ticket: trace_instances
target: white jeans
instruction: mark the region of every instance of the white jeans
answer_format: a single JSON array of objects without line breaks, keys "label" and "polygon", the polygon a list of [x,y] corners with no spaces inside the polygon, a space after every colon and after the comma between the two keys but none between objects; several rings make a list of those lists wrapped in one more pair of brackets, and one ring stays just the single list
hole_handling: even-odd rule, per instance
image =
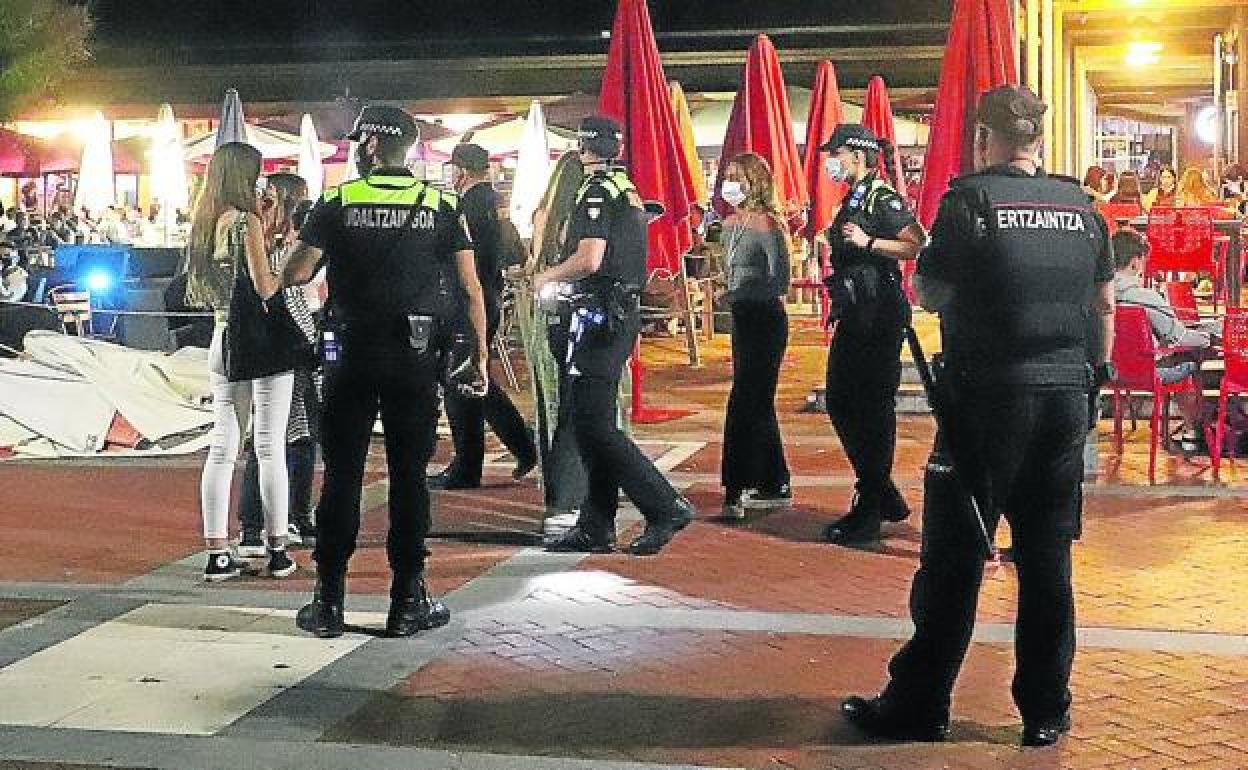
[{"label": "white jeans", "polygon": [[293,391],[293,372],[288,372],[253,380],[229,382],[224,373],[223,324],[215,327],[210,350],[210,383],[213,395],[214,421],[209,450],[201,478],[201,506],[205,539],[223,539],[228,538],[232,480],[244,433],[254,405],[253,441],[258,463],[260,491],[267,533],[271,536],[285,536],[288,525],[288,474],[285,455],[285,438]]}]

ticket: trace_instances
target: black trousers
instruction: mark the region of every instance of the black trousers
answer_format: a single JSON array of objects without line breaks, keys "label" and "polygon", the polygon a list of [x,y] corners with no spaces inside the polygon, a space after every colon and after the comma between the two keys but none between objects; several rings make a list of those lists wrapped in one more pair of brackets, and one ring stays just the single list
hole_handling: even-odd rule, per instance
[{"label": "black trousers", "polygon": [[965,397],[946,422],[951,434],[939,436],[925,478],[924,524],[920,566],[912,585],[910,607],[916,633],[890,662],[891,681],[884,693],[887,702],[907,712],[946,717],[955,681],[970,642],[985,562],[977,547],[981,537],[964,495],[960,494],[948,466],[949,456],[978,492],[991,533],[1003,509],[1010,524],[1019,591],[1015,646],[1016,668],[1011,692],[1025,722],[1037,722],[1058,717],[1071,706],[1069,683],[1075,648],[1075,624],[1070,545],[1080,532],[1082,453],[1087,431],[1087,399],[1084,390],[1037,388],[978,392]]},{"label": "black trousers", "polygon": [[588,479],[588,492],[581,508],[579,525],[599,531],[613,530],[621,488],[648,521],[663,521],[674,515],[678,493],[617,423],[619,385],[622,371],[639,335],[640,315],[635,311],[619,323],[611,335],[587,335],[578,348],[573,361],[575,369],[565,374],[560,407],[560,425],[571,425]]},{"label": "black trousers", "polygon": [[[507,394],[491,377],[485,398],[465,398],[449,391],[446,395],[446,408],[456,455],[448,471],[455,479],[471,484],[478,484],[481,478],[485,446],[485,424],[487,423],[518,462],[530,461],[536,457],[537,451],[531,432]],[[487,339],[492,339],[497,330],[500,314],[497,302],[489,302],[487,306]]]},{"label": "black trousers", "polygon": [[859,324],[843,321],[838,324],[829,351],[826,374],[826,408],[858,481],[858,492],[866,494],[882,494],[893,487],[891,476],[895,452],[896,434],[895,401],[901,378],[901,349],[905,328],[909,320],[909,307],[900,299],[901,304],[882,308],[871,324]]},{"label": "black trousers", "polygon": [[[552,429],[544,424],[546,410],[538,408],[539,436],[552,436],[548,447],[544,440],[539,448],[541,459],[545,504],[547,508],[567,511],[579,508],[588,491],[588,483],[577,445],[574,430],[567,421],[560,421],[558,413],[553,415],[556,423]],[[545,398],[540,380],[536,385],[539,400]]]},{"label": "black trousers", "polygon": [[725,489],[738,491],[751,488],[772,492],[789,483],[790,475],[785,458],[775,405],[778,378],[788,340],[788,318],[782,301],[778,298],[768,301],[736,301],[731,306],[733,324],[732,343],[733,365],[733,383],[726,409],[721,477]]},{"label": "black trousers", "polygon": [[[289,491],[289,515],[292,522],[311,519],[312,507],[311,500],[317,450],[316,443],[310,438],[287,444],[286,451]],[[246,451],[246,458],[239,499],[239,516],[243,532],[259,534],[264,529],[263,510],[260,494],[258,461],[254,450],[249,446]]]},{"label": "black trousers", "polygon": [[354,552],[360,524],[360,503],[366,457],[375,420],[379,413],[384,425],[389,484],[390,525],[387,540],[388,561],[396,578],[421,573],[426,557],[425,538],[430,528],[430,502],[424,472],[435,448],[438,411],[436,372],[432,356],[419,354],[402,344],[366,347],[345,339],[339,363],[326,365],[322,434],[325,476],[318,512],[318,539],[314,555],[322,578],[333,581],[345,575],[349,559]]}]

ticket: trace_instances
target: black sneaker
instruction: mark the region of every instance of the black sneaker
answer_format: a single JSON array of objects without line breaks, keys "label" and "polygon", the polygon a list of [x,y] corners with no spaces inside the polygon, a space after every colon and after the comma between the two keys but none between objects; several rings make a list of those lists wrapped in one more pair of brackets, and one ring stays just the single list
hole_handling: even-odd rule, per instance
[{"label": "black sneaker", "polygon": [[205,567],[203,579],[208,582],[219,582],[238,577],[242,574],[243,565],[235,559],[229,551],[215,551],[209,553],[206,567]]},{"label": "black sneaker", "polygon": [[544,543],[544,549],[551,552],[570,553],[613,553],[616,545],[616,537],[614,532],[594,533],[578,524],[557,537],[547,539]]},{"label": "black sneaker", "polygon": [[877,514],[860,509],[856,510],[851,509],[851,512],[826,527],[823,533],[823,539],[827,542],[836,545],[856,546],[877,543],[881,538],[881,520]]},{"label": "black sneaker", "polygon": [[262,531],[244,531],[238,546],[237,551],[238,557],[244,559],[257,559],[264,558],[267,554]]},{"label": "black sneaker", "polygon": [[430,490],[454,490],[475,489],[480,488],[481,484],[479,479],[475,481],[462,477],[452,472],[445,472],[428,478],[427,485]]},{"label": "black sneaker", "polygon": [[1072,726],[1069,713],[1065,713],[1054,719],[1031,723],[1025,721],[1020,743],[1024,747],[1038,748],[1052,746],[1058,742],[1062,736],[1069,732]]},{"label": "black sneaker", "polygon": [[635,556],[649,556],[658,554],[672,539],[677,533],[686,528],[695,517],[696,511],[687,499],[682,496],[675,499],[671,513],[663,520],[647,522],[641,535],[632,541],[628,548],[629,553]]},{"label": "black sneaker", "polygon": [[792,493],[791,486],[786,483],[777,488],[769,490],[765,489],[751,490],[744,494],[740,502],[746,509],[764,509],[781,508],[789,506],[792,501]]},{"label": "black sneaker", "polygon": [[292,520],[289,527],[290,533],[288,536],[288,545],[297,544],[305,548],[311,548],[315,546],[318,533],[316,525],[309,519],[305,518]]},{"label": "black sneaker", "polygon": [[294,573],[297,569],[297,565],[288,555],[286,548],[280,548],[276,549],[270,548],[268,551],[268,563],[266,572],[270,577],[277,578],[284,578]]},{"label": "black sneaker", "polygon": [[297,627],[320,638],[334,638],[342,636],[345,631],[343,597],[344,586],[340,580],[328,585],[323,578],[318,578],[314,596],[311,602],[300,609],[295,617]]},{"label": "black sneaker", "polygon": [[746,519],[746,511],[743,502],[743,498],[753,490],[749,491],[737,489],[726,488],[721,511],[721,517],[726,520],[735,521],[740,521]]}]

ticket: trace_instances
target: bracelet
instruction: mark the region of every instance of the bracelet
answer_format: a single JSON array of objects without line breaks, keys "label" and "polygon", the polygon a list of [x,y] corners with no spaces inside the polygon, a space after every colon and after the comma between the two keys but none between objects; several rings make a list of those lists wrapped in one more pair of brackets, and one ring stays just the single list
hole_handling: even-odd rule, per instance
[{"label": "bracelet", "polygon": [[872,252],[874,248],[874,245],[876,241],[876,237],[870,237],[866,249],[868,252]]}]

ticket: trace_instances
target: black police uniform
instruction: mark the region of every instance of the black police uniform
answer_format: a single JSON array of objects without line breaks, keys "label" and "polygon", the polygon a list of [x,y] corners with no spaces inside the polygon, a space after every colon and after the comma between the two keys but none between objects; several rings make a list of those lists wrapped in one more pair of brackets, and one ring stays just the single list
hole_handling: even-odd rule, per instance
[{"label": "black police uniform", "polygon": [[[588,309],[601,315],[603,323],[586,328],[578,341],[551,346],[562,362],[567,344],[575,344],[570,363],[565,365],[560,405],[560,424],[571,424],[588,478],[589,489],[576,527],[564,539],[588,534],[597,550],[614,545],[619,489],[623,489],[647,520],[646,532],[631,547],[634,553],[653,553],[692,518],[692,509],[618,425],[618,390],[622,371],[635,345],[641,328],[639,293],[646,280],[647,216],[643,208],[629,201],[636,188],[621,169],[593,172],[583,184],[568,226],[564,258],[576,252],[581,240],[591,238],[607,240],[607,248],[599,271],[577,282],[575,292],[590,299]],[[573,542],[568,550],[589,550]]]},{"label": "black police uniform", "polygon": [[[484,426],[487,421],[516,460],[518,473],[536,465],[537,451],[534,440],[523,419],[503,389],[491,379],[484,398],[466,397],[448,390],[446,397],[446,407],[455,449],[455,459],[438,480],[443,488],[469,488],[479,486],[484,458]],[[501,300],[504,284],[500,263],[502,238],[497,214],[498,196],[490,183],[482,181],[461,194],[461,209],[474,245],[477,273],[482,286],[487,324],[487,340],[492,340],[497,331],[501,315]]]},{"label": "black police uniform", "polygon": [[430,506],[424,471],[435,448],[438,411],[437,350],[417,350],[410,339],[409,314],[440,316],[450,311],[448,276],[454,272],[454,253],[472,246],[459,214],[457,196],[428,187],[403,168],[380,168],[366,177],[327,191],[310,213],[300,235],[301,241],[322,249],[327,263],[329,329],[337,334],[337,361],[326,360],[322,431],[325,477],[318,513],[320,530],[315,553],[323,601],[342,601],[343,579],[356,544],[365,461],[378,411],[384,424],[389,480],[390,527],[386,551],[394,578],[393,598],[398,598],[422,572],[427,553],[423,542],[430,527]]},{"label": "black police uniform", "polygon": [[1010,523],[1019,590],[1013,694],[1026,726],[1063,724],[1072,699],[1068,687],[1075,646],[1074,603],[1071,582],[1071,542],[1080,535],[1082,457],[1088,424],[1086,394],[1092,381],[1086,349],[1088,317],[1097,285],[1113,279],[1113,260],[1105,224],[1077,183],[1003,165],[954,181],[939,210],[930,245],[920,260],[920,275],[951,285],[954,297],[941,314],[944,349],[943,375],[952,404],[927,469],[922,552],[909,600],[916,633],[890,662],[891,681],[879,701],[883,713],[914,723],[947,722],[951,692],[971,637],[984,566],[979,527],[952,475],[948,457],[953,456],[958,472],[977,493],[991,534],[1002,510]]},{"label": "black police uniform", "polygon": [[856,296],[854,305],[841,315],[829,350],[826,373],[826,408],[857,478],[857,495],[849,516],[828,528],[829,536],[839,527],[878,527],[878,519],[901,520],[910,513],[891,478],[896,440],[895,400],[901,377],[900,352],[905,330],[912,318],[898,262],[855,246],[842,235],[843,225],[854,222],[870,237],[895,241],[903,230],[917,222],[901,196],[874,171],[854,185],[827,233],[831,249],[833,280],[853,277]]}]

